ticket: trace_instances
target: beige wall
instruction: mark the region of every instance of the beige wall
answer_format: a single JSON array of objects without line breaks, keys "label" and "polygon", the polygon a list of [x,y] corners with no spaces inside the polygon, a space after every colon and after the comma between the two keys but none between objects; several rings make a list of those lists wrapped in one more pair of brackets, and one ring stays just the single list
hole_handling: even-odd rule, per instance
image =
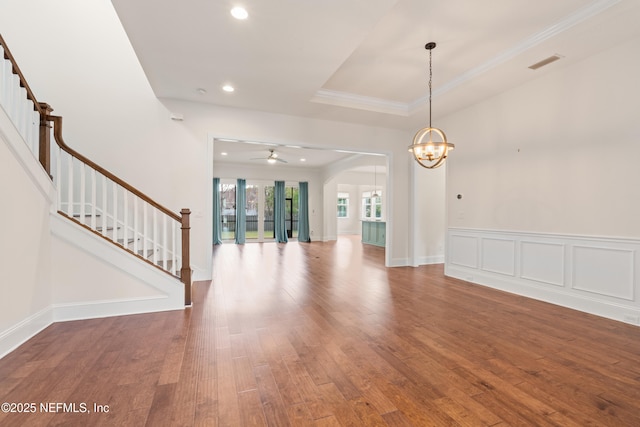
[{"label": "beige wall", "polygon": [[[640,50],[636,39],[595,55],[445,118],[441,124],[457,145],[448,162],[447,195],[449,226],[499,230],[510,230],[640,238],[640,201],[637,188],[640,176],[637,160],[640,156],[640,83]],[[459,193],[463,195],[462,201],[454,198]]]}]

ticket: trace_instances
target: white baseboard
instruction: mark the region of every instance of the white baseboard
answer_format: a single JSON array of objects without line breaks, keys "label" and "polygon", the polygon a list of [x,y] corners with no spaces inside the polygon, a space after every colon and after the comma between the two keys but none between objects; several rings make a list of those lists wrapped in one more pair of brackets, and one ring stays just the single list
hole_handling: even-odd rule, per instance
[{"label": "white baseboard", "polygon": [[0,333],[0,359],[6,355],[47,327],[53,322],[53,314],[50,306],[32,315],[10,328]]},{"label": "white baseboard", "polygon": [[76,303],[56,304],[52,306],[53,318],[55,322],[109,317],[136,314],[176,310],[180,310],[184,308],[184,304],[177,308],[168,297],[147,297],[147,298],[95,301],[82,302]]},{"label": "white baseboard", "polygon": [[193,273],[192,281],[204,281],[211,280],[212,274],[212,272],[194,265],[192,265]]},{"label": "white baseboard", "polygon": [[438,255],[436,256],[430,256],[420,257],[418,260],[419,265],[443,264],[445,262],[445,258],[444,255]]}]

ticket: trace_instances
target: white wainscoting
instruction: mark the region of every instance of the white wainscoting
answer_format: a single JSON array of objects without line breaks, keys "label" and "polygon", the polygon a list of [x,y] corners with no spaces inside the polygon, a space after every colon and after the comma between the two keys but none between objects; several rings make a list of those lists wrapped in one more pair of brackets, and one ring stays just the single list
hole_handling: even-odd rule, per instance
[{"label": "white wainscoting", "polygon": [[447,251],[445,263],[445,274],[449,276],[609,318],[633,324],[640,325],[640,281],[638,275],[640,264],[637,253],[640,249],[640,240],[629,239],[488,230],[449,228],[447,232]]}]

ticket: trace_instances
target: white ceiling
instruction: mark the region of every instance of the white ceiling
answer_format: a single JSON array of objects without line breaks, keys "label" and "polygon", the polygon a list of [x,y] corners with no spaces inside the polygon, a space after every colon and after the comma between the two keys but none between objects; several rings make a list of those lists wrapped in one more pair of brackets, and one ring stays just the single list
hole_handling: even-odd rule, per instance
[{"label": "white ceiling", "polygon": [[[640,0],[369,0],[193,0],[180,2],[173,0],[111,0],[155,93],[160,98],[170,98],[286,114],[388,127],[413,131],[425,126],[428,119],[428,53],[424,48],[426,41],[438,43],[433,53],[433,120],[436,127],[438,118],[581,59],[640,33]],[[249,19],[242,21],[232,18],[228,11],[239,3],[249,11]],[[554,54],[564,56],[561,60],[534,71],[529,66]],[[318,162],[336,161],[328,152],[317,155]],[[229,82],[237,90],[226,94],[220,88]],[[301,158],[291,153],[291,164]],[[247,149],[246,144],[234,144],[239,149]],[[259,147],[266,157],[269,147]]]}]

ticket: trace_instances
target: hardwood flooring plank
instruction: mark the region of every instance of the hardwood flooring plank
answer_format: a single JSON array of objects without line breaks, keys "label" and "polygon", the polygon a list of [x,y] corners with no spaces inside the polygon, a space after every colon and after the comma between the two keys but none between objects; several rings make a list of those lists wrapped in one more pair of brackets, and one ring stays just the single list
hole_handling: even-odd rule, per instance
[{"label": "hardwood flooring plank", "polygon": [[280,426],[284,427],[290,425],[286,410],[281,397],[275,380],[268,365],[264,365],[254,368],[258,388],[258,392],[266,420],[268,425],[273,426]]},{"label": "hardwood flooring plank", "polygon": [[238,394],[235,381],[233,359],[231,359],[231,348],[216,348],[217,358],[217,384],[218,388],[217,392],[218,420],[220,426],[233,425],[239,425],[241,421],[239,409]]},{"label": "hardwood flooring plank", "polygon": [[184,310],[55,323],[0,360],[0,397],[3,401],[108,404],[110,412],[86,414],[70,413],[0,414],[0,425],[57,426],[129,426],[152,425],[241,426],[245,425],[292,426],[380,425],[401,426],[483,425],[622,426],[640,425],[640,328],[443,276],[443,265],[384,268],[384,249],[360,244],[357,237],[342,236],[336,242],[224,245],[214,247],[212,281],[193,283],[193,306]]},{"label": "hardwood flooring plank", "polygon": [[218,403],[217,394],[218,388],[217,379],[213,377],[206,377],[198,381],[198,386],[196,394],[196,404],[194,418],[194,426],[210,427],[218,426]]},{"label": "hardwood flooring plank", "polygon": [[287,413],[291,426],[300,427],[311,427],[315,425],[313,418],[308,408],[304,403],[288,406],[286,409]]},{"label": "hardwood flooring plank", "polygon": [[267,425],[260,398],[259,392],[255,389],[247,391],[238,394],[238,398],[241,417],[241,426],[265,426]]},{"label": "hardwood flooring plank", "polygon": [[391,427],[413,427],[414,425],[400,411],[394,411],[382,415],[383,418],[387,425]]},{"label": "hardwood flooring plank", "polygon": [[246,356],[232,359],[233,365],[233,370],[235,377],[236,388],[238,393],[251,390],[255,390],[257,387],[256,380],[249,360]]},{"label": "hardwood flooring plank", "polygon": [[152,405],[149,411],[149,414],[145,426],[171,426],[171,411],[175,397],[176,383],[172,384],[159,385],[156,389]]},{"label": "hardwood flooring plank", "polygon": [[317,427],[343,427],[343,425],[339,423],[336,417],[334,415],[326,417],[316,420],[314,425]]},{"label": "hardwood flooring plank", "polygon": [[320,390],[311,377],[302,361],[295,357],[285,357],[285,363],[290,374],[292,382],[295,386],[302,400],[307,406],[313,419],[319,419],[330,416],[332,414],[331,410],[323,399]]}]

